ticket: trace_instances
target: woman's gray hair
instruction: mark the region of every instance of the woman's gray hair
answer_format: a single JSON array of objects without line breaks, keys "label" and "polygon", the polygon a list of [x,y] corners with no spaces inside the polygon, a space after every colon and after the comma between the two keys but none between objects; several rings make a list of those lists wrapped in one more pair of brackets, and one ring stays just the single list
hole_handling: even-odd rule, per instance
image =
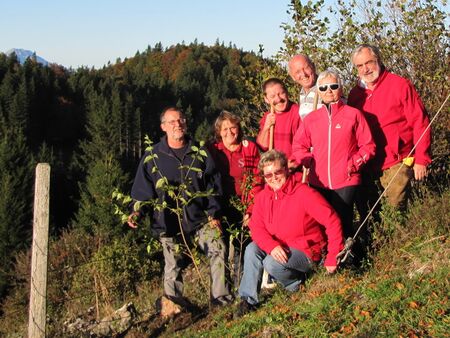
[{"label": "woman's gray hair", "polygon": [[263,172],[263,168],[267,165],[277,161],[280,163],[281,168],[288,169],[288,163],[286,155],[284,153],[274,149],[272,149],[262,154],[260,160],[258,164],[258,168],[260,172]]},{"label": "woman's gray hair", "polygon": [[336,80],[340,87],[342,87],[342,80],[339,74],[335,69],[330,68],[326,70],[321,72],[318,76],[317,80],[317,84],[319,84],[319,80],[320,81],[324,78],[329,77],[327,76],[332,76],[336,78]]}]

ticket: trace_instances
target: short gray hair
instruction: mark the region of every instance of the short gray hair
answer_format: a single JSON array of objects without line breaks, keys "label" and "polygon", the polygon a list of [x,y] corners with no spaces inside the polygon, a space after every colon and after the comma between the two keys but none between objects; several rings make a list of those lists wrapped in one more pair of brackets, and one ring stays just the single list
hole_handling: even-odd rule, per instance
[{"label": "short gray hair", "polygon": [[371,53],[376,59],[379,65],[381,66],[383,65],[380,51],[377,47],[369,44],[360,44],[360,45],[356,47],[353,51],[351,55],[351,62],[354,66],[354,62],[353,61],[355,56],[360,53],[363,49],[368,49]]},{"label": "short gray hair", "polygon": [[339,74],[335,69],[330,68],[326,70],[321,72],[318,76],[317,80],[317,84],[319,84],[319,81],[329,76],[332,76],[336,78],[336,80],[340,87],[342,87],[342,80]]},{"label": "short gray hair", "polygon": [[182,110],[179,108],[175,106],[169,106],[165,108],[164,108],[161,114],[160,115],[160,122],[163,123],[164,121],[165,116],[166,112],[171,111],[175,111],[179,113],[180,114],[180,118],[185,118],[185,116]]},{"label": "short gray hair", "polygon": [[282,168],[287,169],[287,163],[288,163],[286,155],[283,152],[273,149],[262,154],[260,160],[258,164],[258,168],[260,172],[263,172],[263,168],[267,165],[276,161],[279,161],[280,165]]}]

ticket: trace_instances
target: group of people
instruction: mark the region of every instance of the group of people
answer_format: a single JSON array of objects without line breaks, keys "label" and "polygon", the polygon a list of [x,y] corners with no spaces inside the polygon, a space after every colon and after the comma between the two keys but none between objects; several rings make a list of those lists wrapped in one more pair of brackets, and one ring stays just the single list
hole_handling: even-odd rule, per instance
[{"label": "group of people", "polygon": [[[338,265],[338,255],[343,248],[344,239],[355,234],[353,211],[355,201],[362,220],[379,195],[379,188],[390,186],[385,192],[387,202],[394,207],[405,210],[411,179],[421,180],[427,175],[427,165],[431,163],[430,151],[431,135],[427,114],[417,92],[409,81],[385,69],[378,48],[365,44],[356,47],[350,60],[358,73],[358,81],[345,101],[341,76],[331,68],[317,75],[314,63],[307,55],[295,55],[288,64],[290,77],[301,86],[298,104],[291,101],[284,83],[276,78],[267,79],[263,85],[264,100],[270,108],[262,117],[256,143],[243,138],[239,117],[226,111],[220,114],[214,125],[215,140],[202,150],[208,155],[202,160],[192,155],[194,142],[188,136],[185,116],[181,110],[171,107],[161,113],[161,128],[166,135],[153,147],[153,161],[145,161],[149,154],[144,154],[138,168],[131,193],[135,201],[157,200],[169,204],[174,202],[167,192],[156,187],[158,180],[164,176],[174,186],[188,181],[191,191],[215,192],[202,195],[182,206],[181,225],[176,214],[165,207],[146,211],[152,219],[152,229],[162,244],[165,263],[164,272],[164,294],[175,301],[183,295],[182,269],[183,253],[176,250],[182,235],[189,241],[198,240],[198,245],[210,259],[211,279],[211,305],[227,305],[235,299],[227,281],[228,230],[221,221],[224,216],[228,224],[241,224],[250,229],[251,241],[239,246],[233,259],[244,254],[243,272],[238,287],[239,302],[238,311],[240,316],[257,307],[262,274],[265,269],[285,290],[296,291],[308,271],[321,261],[329,273],[334,273]],[[245,207],[243,212],[230,202],[230,198],[239,198]],[[134,215],[129,218],[129,226],[137,227]]]}]

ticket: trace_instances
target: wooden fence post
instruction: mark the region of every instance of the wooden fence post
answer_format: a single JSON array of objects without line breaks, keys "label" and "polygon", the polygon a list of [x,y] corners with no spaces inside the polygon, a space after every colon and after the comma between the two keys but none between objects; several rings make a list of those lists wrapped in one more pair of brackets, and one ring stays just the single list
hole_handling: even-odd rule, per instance
[{"label": "wooden fence post", "polygon": [[36,168],[34,206],[33,229],[32,256],[31,275],[30,296],[28,329],[28,338],[38,338],[45,337],[46,333],[46,316],[47,272],[49,217],[50,165],[46,163],[39,163]]}]

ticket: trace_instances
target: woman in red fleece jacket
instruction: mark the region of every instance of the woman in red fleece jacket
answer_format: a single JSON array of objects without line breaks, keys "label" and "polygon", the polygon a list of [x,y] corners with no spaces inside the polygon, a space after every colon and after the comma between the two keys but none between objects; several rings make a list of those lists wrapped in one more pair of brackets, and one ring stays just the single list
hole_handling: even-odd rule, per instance
[{"label": "woman in red fleece jacket", "polygon": [[[262,189],[262,181],[257,168],[260,157],[259,151],[256,144],[249,140],[243,139],[243,135],[238,116],[227,111],[222,111],[214,123],[215,142],[208,146],[213,158],[220,173],[223,193],[222,198],[222,208],[227,224],[225,236],[233,238],[232,242],[229,249],[234,249],[234,254],[232,254],[232,263],[234,267],[232,276],[237,287],[242,273],[243,251],[249,240],[242,228],[247,226],[251,213],[254,195]],[[231,203],[231,199],[236,197],[240,199],[245,210],[239,210]],[[235,229],[239,230],[239,235],[236,236]]]},{"label": "woman in red fleece jacket", "polygon": [[336,270],[337,264],[336,257],[343,246],[341,223],[337,214],[325,199],[317,191],[302,183],[298,176],[289,175],[286,155],[276,150],[271,150],[262,155],[258,166],[266,182],[265,188],[256,195],[251,219],[249,225],[253,242],[248,245],[245,252],[244,265],[244,272],[239,289],[239,294],[242,300],[239,306],[238,315],[242,315],[253,309],[258,302],[259,283],[264,269],[288,291],[297,291],[303,275],[312,268],[314,262],[319,262],[325,247],[327,252],[324,264],[328,272],[332,273]]},{"label": "woman in red fleece jacket", "polygon": [[338,213],[341,218],[345,238],[355,235],[355,230],[353,226],[353,207],[356,188],[361,182],[360,170],[365,163],[375,155],[375,144],[372,138],[369,126],[361,111],[345,104],[342,98],[342,85],[340,77],[336,71],[329,69],[319,74],[317,85],[318,90],[323,106],[307,115],[294,137],[293,148],[293,156],[297,162],[310,169],[309,174],[309,183],[321,193]]}]

